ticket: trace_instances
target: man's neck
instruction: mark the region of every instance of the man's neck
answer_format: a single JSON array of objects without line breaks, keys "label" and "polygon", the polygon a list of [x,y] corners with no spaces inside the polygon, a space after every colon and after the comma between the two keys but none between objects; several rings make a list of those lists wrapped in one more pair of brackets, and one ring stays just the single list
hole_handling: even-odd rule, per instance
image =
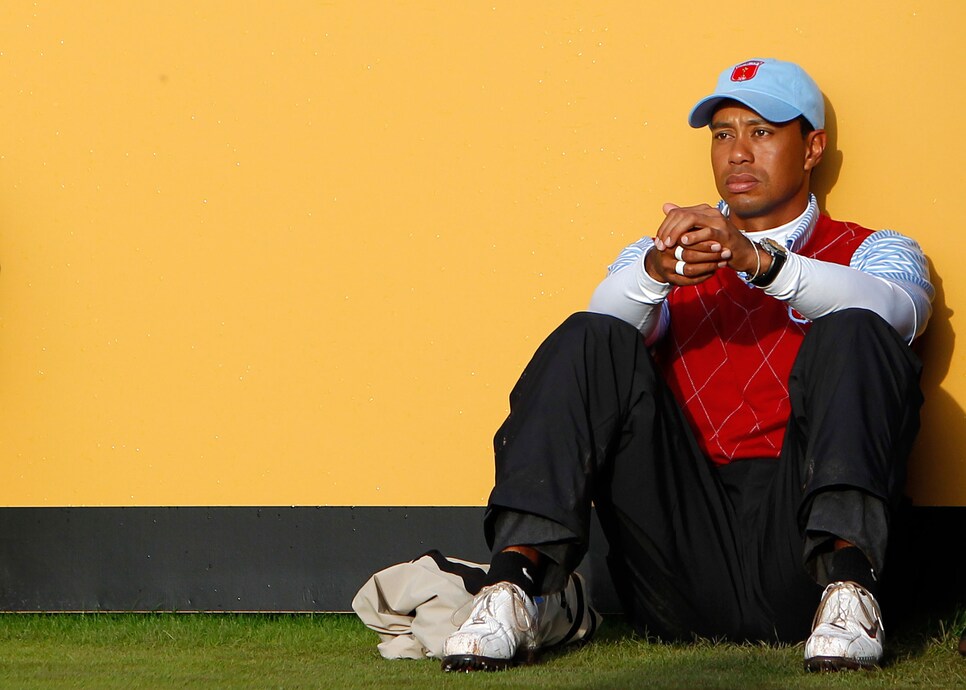
[{"label": "man's neck", "polygon": [[768,210],[762,209],[765,213],[748,217],[741,217],[739,208],[732,208],[732,220],[737,228],[745,232],[752,233],[762,232],[785,225],[802,216],[808,209],[812,196],[807,185],[800,189],[789,199]]},{"label": "man's neck", "polygon": [[764,232],[769,230],[787,225],[802,217],[808,208],[807,202],[799,209],[797,214],[793,214],[776,219],[775,217],[760,217],[745,219],[736,216],[733,221],[738,229],[748,233],[755,233]]},{"label": "man's neck", "polygon": [[[760,224],[761,229],[749,230],[743,229],[737,221],[735,225],[740,230],[753,237],[771,237],[775,239],[779,237],[783,238],[802,229],[802,225],[809,219],[817,218],[819,212],[817,199],[813,205],[813,196],[809,195],[805,208],[800,214],[787,222],[778,224],[764,223]],[[722,201],[720,209],[734,219],[735,215]]]},{"label": "man's neck", "polygon": [[768,215],[750,218],[742,218],[733,213],[733,221],[736,227],[746,233],[759,233],[786,226],[799,221],[809,210],[811,203],[812,195],[808,194],[801,204],[796,204],[791,208],[778,215]]}]

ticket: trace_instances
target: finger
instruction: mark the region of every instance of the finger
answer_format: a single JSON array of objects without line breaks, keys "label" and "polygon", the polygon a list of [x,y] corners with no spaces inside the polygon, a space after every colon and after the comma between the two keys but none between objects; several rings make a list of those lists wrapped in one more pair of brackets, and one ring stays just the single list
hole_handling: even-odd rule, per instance
[{"label": "finger", "polygon": [[717,210],[706,205],[684,208],[665,203],[666,215],[655,236],[660,239],[665,247],[673,247],[687,232],[688,238],[683,244],[707,240],[715,235],[711,230],[714,226],[722,224],[723,218]]},{"label": "finger", "polygon": [[703,262],[697,263],[687,262],[683,261],[676,261],[671,274],[685,278],[692,279],[706,277],[712,274],[721,267],[718,262]]},{"label": "finger", "polygon": [[675,261],[683,261],[694,264],[701,263],[718,263],[722,261],[726,261],[731,258],[731,254],[730,250],[712,252],[695,250],[690,248],[686,249],[679,244],[675,249],[673,254]]},{"label": "finger", "polygon": [[695,228],[695,218],[689,214],[680,213],[676,211],[672,211],[663,220],[656,233],[656,237],[661,240],[664,247],[669,248],[676,245],[683,234]]},{"label": "finger", "polygon": [[705,261],[694,263],[690,263],[683,260],[674,260],[672,252],[659,253],[658,259],[659,269],[663,281],[677,287],[693,286],[706,280],[720,268],[727,265],[727,262]]},{"label": "finger", "polygon": [[693,246],[702,243],[706,243],[710,247],[711,243],[716,243],[720,244],[720,232],[718,228],[709,225],[703,226],[694,225],[678,236],[678,242],[687,246]]},{"label": "finger", "polygon": [[732,258],[733,254],[732,250],[728,247],[724,247],[718,242],[702,242],[695,245],[689,245],[689,248],[696,252],[700,252],[701,256],[694,254],[692,261],[709,261],[721,259],[728,260]]},{"label": "finger", "polygon": [[685,277],[694,277],[717,269],[722,261],[720,253],[696,251],[679,246],[672,249],[667,249],[663,251],[652,251],[657,263],[656,267],[663,276],[668,277],[680,276]]},{"label": "finger", "polygon": [[[724,248],[720,242],[716,241],[702,241],[698,242],[689,242],[686,247],[683,244],[679,245],[684,250],[697,251],[707,253],[720,253]],[[677,251],[677,247],[675,247],[675,251]]]}]

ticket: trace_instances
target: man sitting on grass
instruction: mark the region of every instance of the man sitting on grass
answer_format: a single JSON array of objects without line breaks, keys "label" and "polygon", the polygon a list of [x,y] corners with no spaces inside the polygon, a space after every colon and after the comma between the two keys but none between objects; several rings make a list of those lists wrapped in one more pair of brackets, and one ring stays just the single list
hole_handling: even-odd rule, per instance
[{"label": "man sitting on grass", "polygon": [[558,590],[586,552],[592,502],[610,545],[609,564],[618,594],[636,629],[669,638],[724,637],[734,640],[806,640],[805,665],[811,671],[877,666],[882,658],[883,623],[876,599],[893,510],[903,491],[906,458],[919,424],[921,365],[908,346],[926,327],[933,291],[918,243],[895,232],[870,230],[823,215],[809,185],[826,145],[823,95],[809,76],[795,64],[763,58],[725,69],[713,94],[699,101],[689,115],[690,126],[710,130],[712,172],[722,201],[717,207],[664,205],[665,218],[654,234],[624,249],[592,297],[589,312],[572,315],[539,348],[510,395],[511,412],[495,437],[496,479],[483,526],[493,553],[487,582],[465,624],[444,642],[444,670],[503,669],[540,648],[533,597]]}]

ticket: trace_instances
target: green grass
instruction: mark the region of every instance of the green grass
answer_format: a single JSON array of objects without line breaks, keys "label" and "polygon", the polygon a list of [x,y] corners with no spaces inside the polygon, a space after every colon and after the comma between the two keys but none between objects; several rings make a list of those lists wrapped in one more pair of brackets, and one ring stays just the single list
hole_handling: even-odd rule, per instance
[{"label": "green grass", "polygon": [[959,631],[966,622],[965,612],[941,621],[925,622],[889,641],[886,666],[879,671],[828,675],[805,674],[802,670],[802,646],[764,646],[703,642],[669,645],[638,639],[618,618],[608,618],[596,641],[582,648],[546,656],[536,665],[494,674],[442,674],[437,661],[386,661],[376,653],[376,636],[351,615],[123,614],[0,614],[0,688],[378,688],[683,688],[966,687],[966,660],[955,651]]}]

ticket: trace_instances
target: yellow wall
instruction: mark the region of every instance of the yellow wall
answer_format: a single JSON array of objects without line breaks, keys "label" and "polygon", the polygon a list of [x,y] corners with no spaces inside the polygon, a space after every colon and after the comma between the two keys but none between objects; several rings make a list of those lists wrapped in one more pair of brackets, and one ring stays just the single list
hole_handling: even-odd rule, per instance
[{"label": "yellow wall", "polygon": [[932,331],[922,343],[928,362],[923,433],[915,455],[911,490],[920,504],[966,504],[964,349],[954,347],[966,291],[959,240],[962,235],[966,2],[810,2],[789,11],[783,3],[489,2],[32,2],[7,0],[0,13],[0,505],[480,505],[492,483],[491,435],[506,413],[506,394],[541,338],[566,315],[583,307],[605,267],[625,244],[654,231],[662,202],[715,202],[707,161],[708,136],[685,125],[686,112],[726,64],[754,56],[778,56],[805,64],[831,100],[834,145],[819,185],[832,215],[915,235],[931,258],[939,291]]}]

